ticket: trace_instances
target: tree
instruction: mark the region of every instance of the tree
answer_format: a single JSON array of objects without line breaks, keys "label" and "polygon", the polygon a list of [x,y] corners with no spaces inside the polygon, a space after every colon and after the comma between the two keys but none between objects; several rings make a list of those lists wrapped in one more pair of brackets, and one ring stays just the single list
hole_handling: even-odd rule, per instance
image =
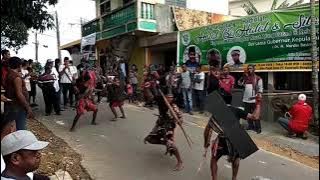
[{"label": "tree", "polygon": [[[280,9],[292,7],[297,6],[303,3],[305,1],[303,0],[299,0],[294,3],[290,5],[288,2],[288,0],[283,1],[278,7],[278,0],[273,0],[272,6],[271,6],[270,10]],[[259,12],[252,2],[249,0],[245,0],[245,2],[242,6],[242,7],[246,12],[249,15],[258,14]]]},{"label": "tree", "polygon": [[315,0],[311,0],[310,2],[311,20],[311,40],[312,48],[311,46],[312,62],[312,77],[313,97],[313,103],[314,121],[314,125],[319,126],[319,101],[318,103],[319,93],[318,74],[318,69],[317,64],[319,61],[319,57],[317,53],[317,39],[316,32],[317,34],[316,27],[316,19],[315,4]]},{"label": "tree", "polygon": [[19,50],[22,46],[27,44],[28,36],[28,30],[31,29],[40,30],[38,31],[42,32],[47,29],[51,29],[54,25],[54,19],[52,15],[47,12],[47,7],[50,5],[55,5],[58,1],[56,0],[1,0],[1,47],[13,48],[15,50]]}]

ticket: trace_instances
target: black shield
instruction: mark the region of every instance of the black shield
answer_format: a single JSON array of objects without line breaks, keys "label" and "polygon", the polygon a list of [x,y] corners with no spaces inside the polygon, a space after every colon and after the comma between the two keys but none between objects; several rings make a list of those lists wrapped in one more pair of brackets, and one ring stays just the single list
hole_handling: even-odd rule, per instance
[{"label": "black shield", "polygon": [[206,98],[207,101],[206,106],[206,110],[211,113],[213,117],[224,132],[224,134],[230,141],[234,148],[239,154],[241,159],[244,159],[252,154],[258,150],[258,148],[246,131],[240,127],[240,122],[231,110],[225,103],[223,99],[217,91],[216,91],[212,93]]}]

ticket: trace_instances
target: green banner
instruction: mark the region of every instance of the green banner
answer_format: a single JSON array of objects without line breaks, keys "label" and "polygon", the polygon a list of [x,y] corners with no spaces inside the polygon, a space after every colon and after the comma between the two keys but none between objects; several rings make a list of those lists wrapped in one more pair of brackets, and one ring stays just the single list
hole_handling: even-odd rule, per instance
[{"label": "green banner", "polygon": [[[277,62],[302,61],[311,60],[311,38],[310,27],[311,23],[310,10],[310,6],[305,6],[294,8],[274,11],[251,16],[247,16],[242,18],[222,23],[179,32],[178,39],[178,62],[181,66],[185,62],[189,68],[193,68],[199,63],[203,65],[210,65],[220,67],[226,63],[235,68],[239,68],[246,64],[268,63]],[[316,23],[318,47],[319,47],[319,7],[317,4],[316,9]]]}]

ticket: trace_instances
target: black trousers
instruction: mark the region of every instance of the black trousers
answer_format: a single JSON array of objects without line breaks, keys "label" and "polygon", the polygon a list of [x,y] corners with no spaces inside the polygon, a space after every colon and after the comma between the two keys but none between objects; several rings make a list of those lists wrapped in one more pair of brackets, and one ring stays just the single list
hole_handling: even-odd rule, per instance
[{"label": "black trousers", "polygon": [[[248,128],[254,130],[261,130],[261,124],[260,120],[247,120],[248,122]],[[248,113],[251,113],[252,114],[254,110],[256,105],[254,104],[256,103],[244,103],[245,107],[245,111]]]},{"label": "black trousers", "polygon": [[61,83],[63,96],[64,104],[65,107],[69,101],[70,105],[73,105],[73,98],[74,94],[73,85],[70,83]]},{"label": "black trousers", "polygon": [[53,85],[43,85],[43,86],[42,90],[45,104],[45,110],[46,114],[51,114],[52,112],[52,107],[56,113],[59,114],[60,112],[60,101],[56,100],[59,98],[59,93],[57,92],[55,92],[55,87],[54,89]]}]

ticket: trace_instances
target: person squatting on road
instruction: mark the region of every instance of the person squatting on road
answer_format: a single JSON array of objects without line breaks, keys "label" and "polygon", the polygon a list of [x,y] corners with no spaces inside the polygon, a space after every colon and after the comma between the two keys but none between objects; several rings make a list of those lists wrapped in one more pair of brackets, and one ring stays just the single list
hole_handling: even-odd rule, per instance
[{"label": "person squatting on road", "polygon": [[286,130],[288,131],[288,136],[291,137],[295,136],[303,139],[307,139],[307,135],[306,132],[308,129],[309,123],[312,118],[312,107],[306,103],[306,95],[301,93],[298,97],[298,102],[295,103],[286,114],[286,118],[280,117],[278,121],[281,126]]},{"label": "person squatting on road", "polygon": [[[225,136],[223,131],[220,127],[217,121],[212,117],[211,117],[205,129],[204,134],[204,144],[205,152],[204,156],[206,156],[207,151],[210,146],[210,142],[213,131],[218,134],[212,143],[211,170],[212,176],[212,180],[217,180],[217,173],[218,167],[217,163],[220,158],[225,155],[228,156],[228,161],[232,163],[232,180],[236,180],[239,168],[240,163],[240,159],[239,154],[233,147],[229,139]],[[240,122],[240,118],[248,120],[258,120],[260,115],[261,109],[261,97],[257,95],[256,100],[256,106],[254,112],[251,114],[234,106],[228,105],[231,110]]]},{"label": "person squatting on road", "polygon": [[92,85],[92,79],[89,71],[85,71],[80,78],[79,77],[76,83],[75,89],[77,96],[78,101],[76,107],[76,111],[77,113],[75,117],[71,128],[70,131],[74,131],[76,124],[81,116],[87,111],[93,111],[93,118],[91,124],[92,125],[96,125],[95,121],[97,116],[98,110],[97,106],[93,103],[92,95],[95,86]]},{"label": "person squatting on road", "polygon": [[[159,111],[159,117],[157,121],[155,126],[149,134],[144,140],[145,143],[165,145],[167,149],[166,154],[174,155],[175,156],[177,160],[177,164],[174,170],[179,171],[183,169],[183,163],[181,158],[180,153],[175,143],[175,131],[177,126],[176,122],[172,116],[168,113],[169,109],[166,104],[163,98],[157,98],[158,105]],[[173,94],[169,94],[165,96],[167,100],[172,107],[177,116],[179,120],[178,124],[179,123],[182,124],[183,120],[182,113],[179,109],[177,105],[173,102]]]}]

